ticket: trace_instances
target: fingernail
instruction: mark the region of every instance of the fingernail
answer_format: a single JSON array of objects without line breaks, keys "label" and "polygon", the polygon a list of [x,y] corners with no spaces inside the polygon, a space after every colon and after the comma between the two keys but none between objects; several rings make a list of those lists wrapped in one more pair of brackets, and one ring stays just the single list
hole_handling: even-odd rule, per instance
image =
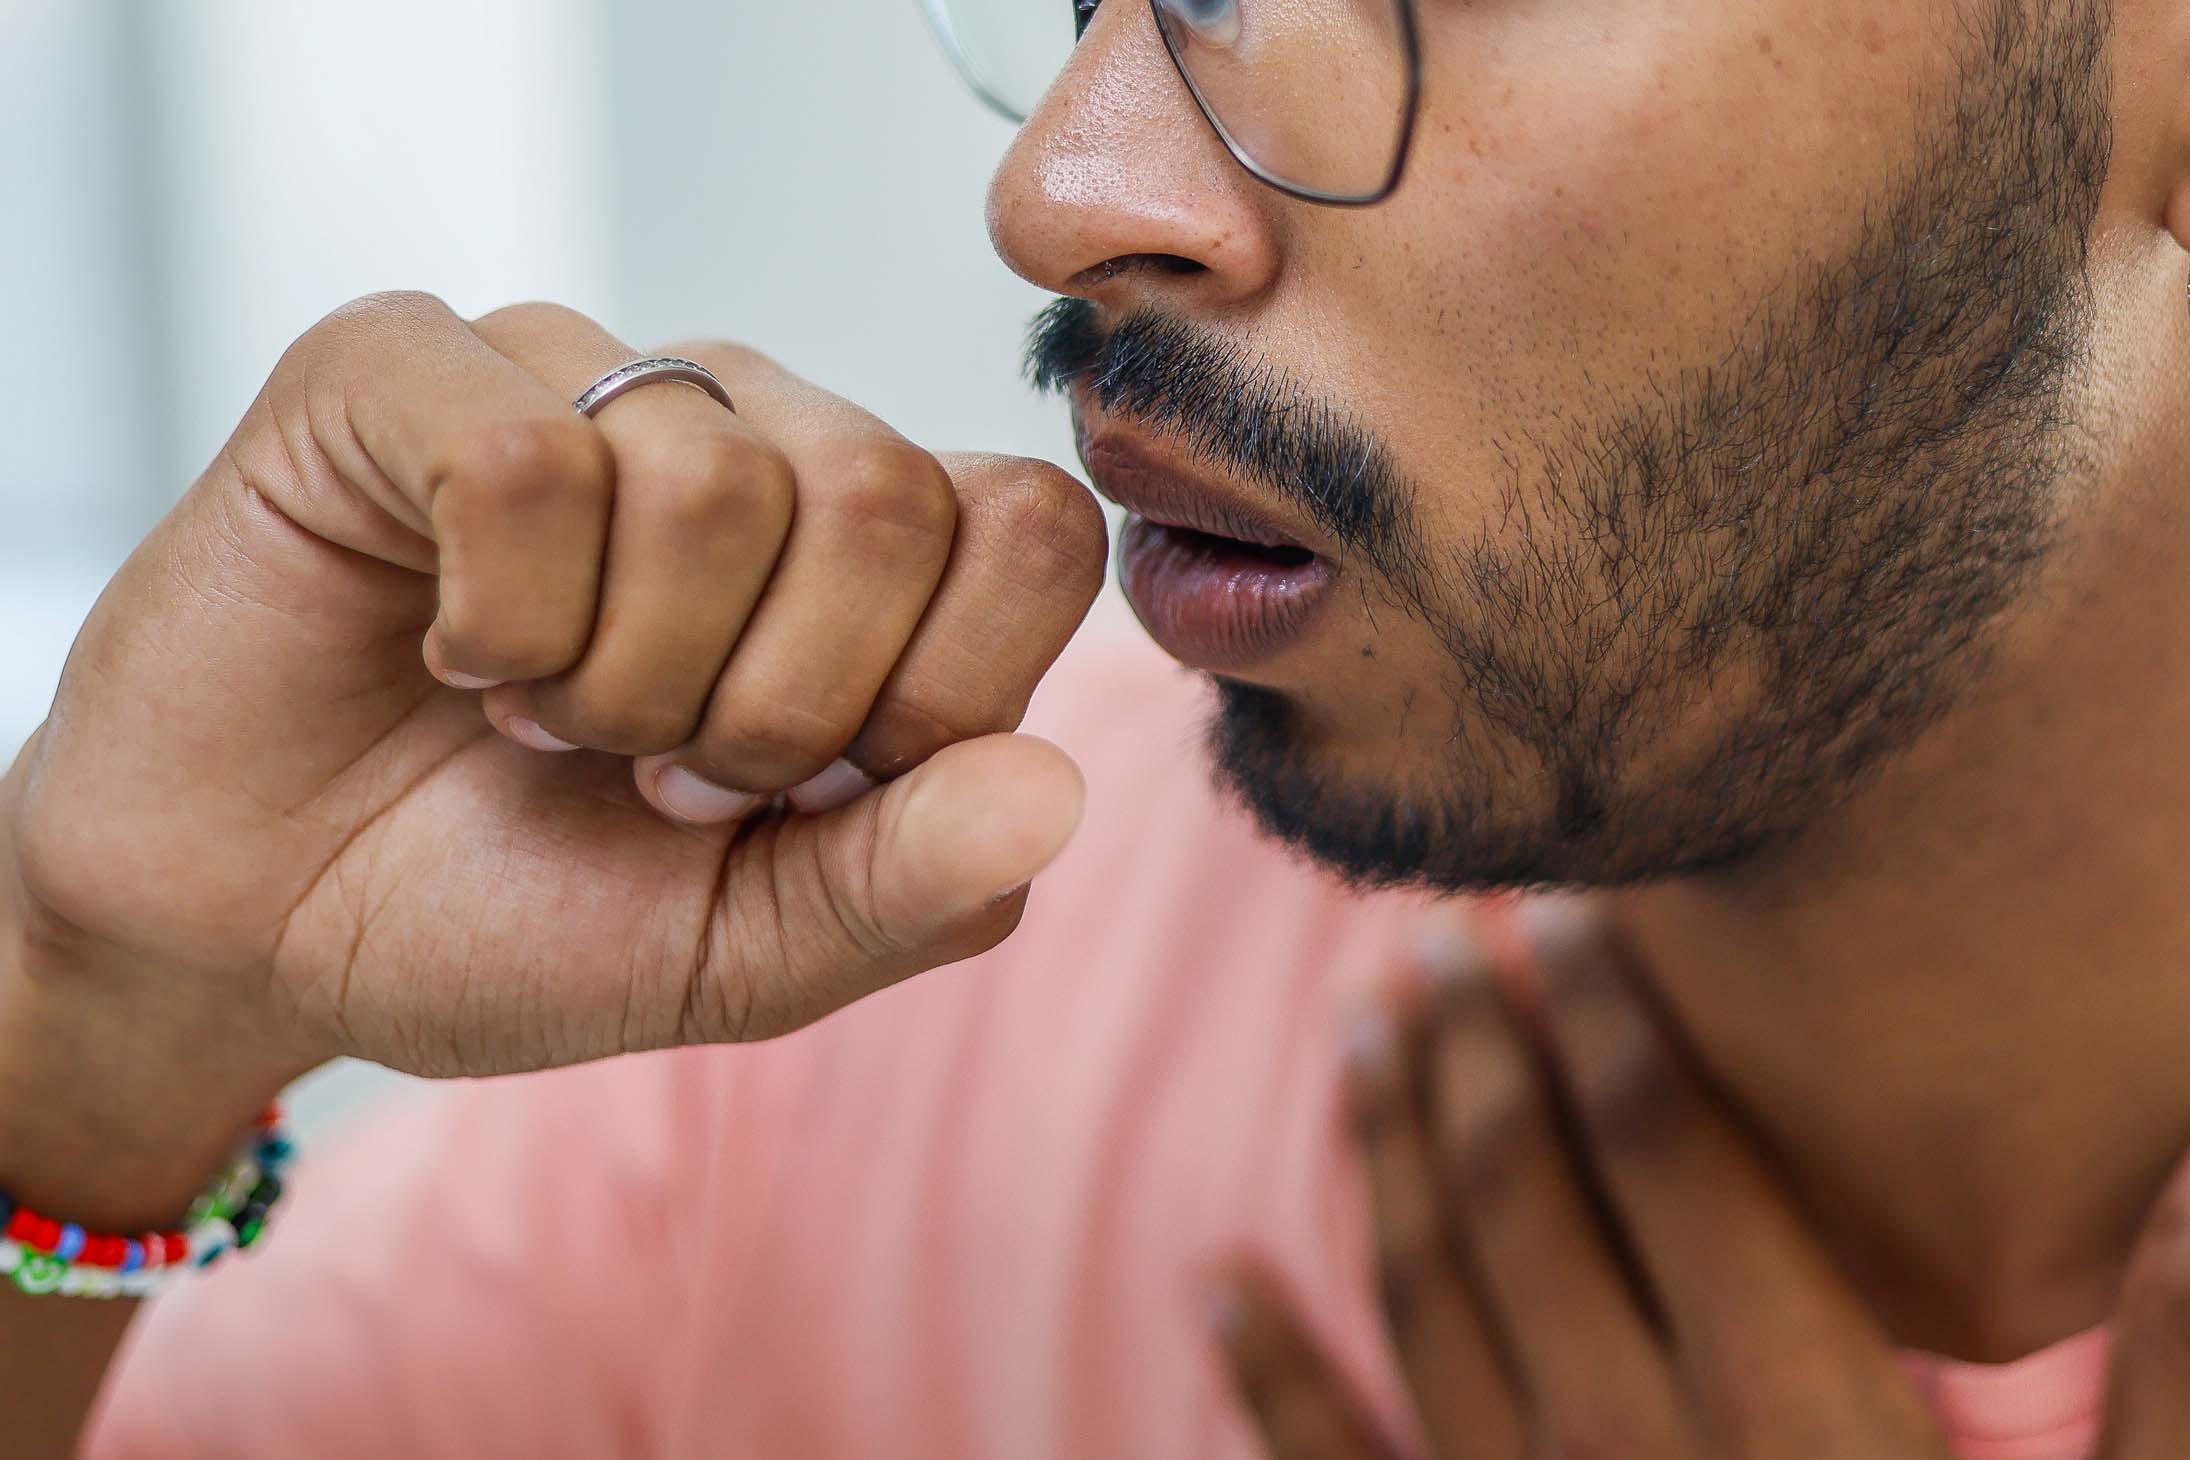
[{"label": "fingernail", "polygon": [[439,676],[444,683],[454,688],[469,691],[481,691],[497,687],[505,681],[477,677],[456,672],[452,670],[444,670]]},{"label": "fingernail", "polygon": [[680,819],[699,825],[714,825],[736,820],[748,814],[764,800],[762,796],[718,786],[681,766],[673,765],[662,770],[656,781],[656,794],[663,806]]},{"label": "fingernail", "polygon": [[793,788],[787,793],[793,808],[801,813],[816,814],[837,808],[856,799],[877,784],[872,778],[846,760],[840,758],[819,774]]},{"label": "fingernail", "polygon": [[1456,918],[1433,920],[1418,931],[1415,942],[1415,955],[1428,982],[1435,987],[1449,986],[1480,971],[1483,965],[1483,946],[1472,929]]},{"label": "fingernail", "polygon": [[537,722],[528,718],[514,717],[507,722],[506,733],[517,742],[537,751],[559,753],[575,751],[580,747],[550,734]]},{"label": "fingernail", "polygon": [[1379,1004],[1372,1004],[1357,1012],[1349,1023],[1345,1038],[1347,1059],[1357,1076],[1374,1078],[1386,1074],[1396,1066],[1398,1047],[1397,1033],[1390,1013]]},{"label": "fingernail", "polygon": [[1598,924],[1585,899],[1571,894],[1545,893],[1524,898],[1516,910],[1516,920],[1531,946],[1541,952],[1567,952],[1586,945],[1596,936]]}]

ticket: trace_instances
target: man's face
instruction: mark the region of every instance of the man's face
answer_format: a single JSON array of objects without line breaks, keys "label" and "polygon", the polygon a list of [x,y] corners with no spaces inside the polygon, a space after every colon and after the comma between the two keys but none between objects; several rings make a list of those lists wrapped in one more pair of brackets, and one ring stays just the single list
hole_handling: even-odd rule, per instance
[{"label": "man's face", "polygon": [[[2110,143],[2105,0],[1419,0],[1425,89],[1413,156],[1398,193],[1367,211],[1313,207],[1259,186],[1231,161],[1178,82],[1144,3],[1112,0],[1003,165],[991,197],[992,232],[1007,262],[1070,299],[1046,316],[1031,348],[1035,372],[1067,389],[1096,483],[1173,469],[1255,510],[1323,560],[1304,576],[1297,552],[1261,555],[1166,533],[1130,546],[1126,587],[1151,628],[1217,677],[1217,769],[1269,829],[1362,883],[1628,882],[1732,862],[1778,847],[1952,705],[2046,556],[2071,486],[2088,472],[2075,392],[2092,310],[2084,269]],[[1258,574],[1313,608],[1296,623],[1234,641],[1190,620],[1215,563],[1218,580]]]}]

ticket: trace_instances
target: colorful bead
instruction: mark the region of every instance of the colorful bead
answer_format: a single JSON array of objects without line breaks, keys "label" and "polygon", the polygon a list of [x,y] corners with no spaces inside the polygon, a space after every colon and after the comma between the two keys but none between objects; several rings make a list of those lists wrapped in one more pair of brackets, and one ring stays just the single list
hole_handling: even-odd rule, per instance
[{"label": "colorful bead", "polygon": [[234,1245],[236,1233],[232,1224],[226,1218],[214,1218],[193,1229],[189,1236],[188,1261],[200,1268],[207,1266]]},{"label": "colorful bead", "polygon": [[34,1252],[27,1255],[12,1274],[17,1287],[26,1294],[43,1295],[58,1290],[69,1266],[47,1254]]},{"label": "colorful bead", "polygon": [[111,1272],[97,1268],[74,1265],[65,1272],[58,1290],[62,1295],[93,1298],[109,1298],[119,1295],[119,1278]]},{"label": "colorful bead", "polygon": [[191,1205],[184,1229],[127,1236],[87,1232],[82,1226],[45,1217],[0,1192],[0,1276],[27,1293],[103,1298],[150,1295],[161,1290],[181,1267],[205,1267],[230,1250],[251,1245],[264,1233],[271,1208],[284,1192],[279,1173],[295,1154],[295,1147],[279,1129],[279,1103],[269,1106],[234,1161],[214,1179]]}]

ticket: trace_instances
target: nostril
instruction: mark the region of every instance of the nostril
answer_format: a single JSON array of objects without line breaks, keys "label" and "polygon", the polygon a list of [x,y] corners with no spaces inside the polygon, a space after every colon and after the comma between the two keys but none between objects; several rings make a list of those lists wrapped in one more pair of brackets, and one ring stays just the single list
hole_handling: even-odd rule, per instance
[{"label": "nostril", "polygon": [[1190,275],[1209,271],[1207,265],[1187,257],[1167,254],[1145,255],[1150,262],[1150,266],[1168,274],[1179,275]]},{"label": "nostril", "polygon": [[1208,266],[1189,258],[1175,254],[1143,253],[1112,257],[1081,272],[1073,282],[1075,288],[1064,292],[1077,292],[1102,286],[1124,276],[1141,271],[1171,276],[1187,276],[1208,271]]}]

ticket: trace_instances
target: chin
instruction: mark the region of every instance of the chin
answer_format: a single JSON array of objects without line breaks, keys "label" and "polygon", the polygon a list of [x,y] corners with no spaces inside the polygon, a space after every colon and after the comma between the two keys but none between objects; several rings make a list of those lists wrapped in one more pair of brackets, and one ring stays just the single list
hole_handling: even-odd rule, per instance
[{"label": "chin", "polygon": [[1623,786],[1608,767],[1580,765],[1520,770],[1508,754],[1474,750],[1491,738],[1475,726],[1419,732],[1384,762],[1422,768],[1403,786],[1347,766],[1352,756],[1282,691],[1219,677],[1217,709],[1204,738],[1218,790],[1245,806],[1261,832],[1321,866],[1357,892],[1403,889],[1458,895],[1518,888],[1635,886],[1753,863],[1794,839],[1792,823],[1754,816],[1730,799],[1694,795],[1711,776],[1687,777],[1679,788]]}]

